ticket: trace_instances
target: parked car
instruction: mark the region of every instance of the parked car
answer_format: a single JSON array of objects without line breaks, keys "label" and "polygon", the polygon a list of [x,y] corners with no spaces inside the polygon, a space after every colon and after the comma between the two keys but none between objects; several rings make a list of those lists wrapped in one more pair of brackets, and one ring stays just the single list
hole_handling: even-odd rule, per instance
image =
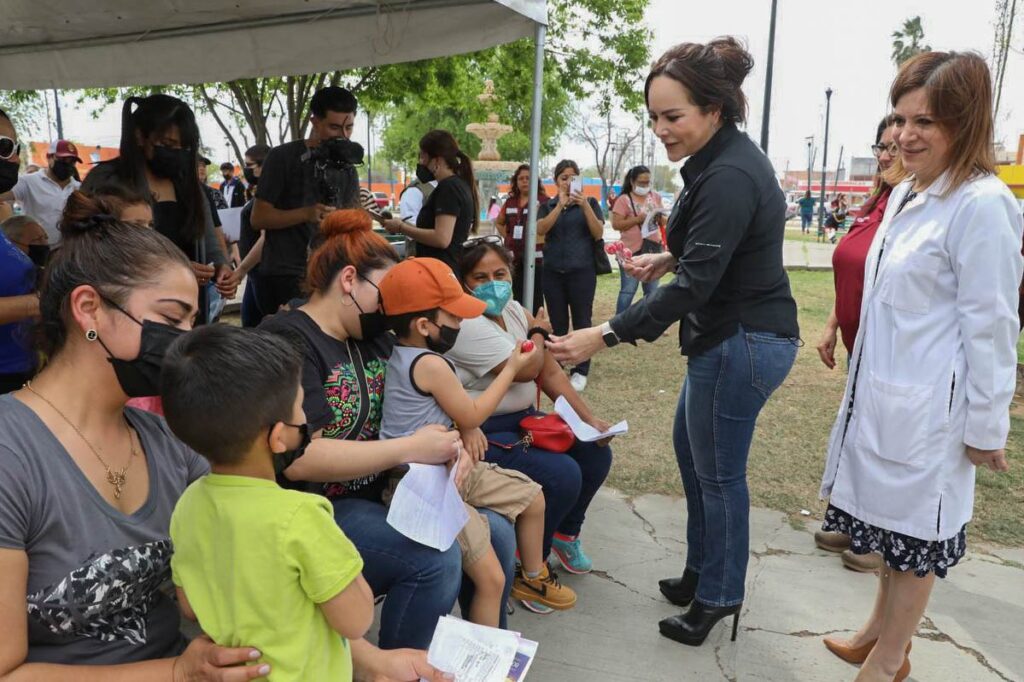
[{"label": "parked car", "polygon": [[388,194],[384,192],[373,192],[374,197],[376,202],[379,209],[382,210],[386,209],[390,204],[390,198]]},{"label": "parked car", "polygon": [[785,218],[787,221],[796,217],[799,209],[798,204],[789,200],[787,203]]}]

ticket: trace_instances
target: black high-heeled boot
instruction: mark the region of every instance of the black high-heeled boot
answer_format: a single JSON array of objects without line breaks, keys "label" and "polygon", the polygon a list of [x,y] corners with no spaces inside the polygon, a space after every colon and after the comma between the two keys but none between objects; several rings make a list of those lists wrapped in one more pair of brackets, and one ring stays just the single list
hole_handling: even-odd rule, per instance
[{"label": "black high-heeled boot", "polygon": [[682,607],[688,606],[694,599],[698,583],[699,573],[686,569],[680,578],[670,578],[659,580],[659,587],[660,591],[670,603]]},{"label": "black high-heeled boot", "polygon": [[715,607],[705,605],[698,601],[694,601],[686,613],[661,620],[659,626],[662,635],[678,642],[692,646],[699,646],[704,642],[712,628],[721,620],[729,615],[733,616],[731,641],[736,641],[739,615],[742,607],[742,603],[731,606]]}]

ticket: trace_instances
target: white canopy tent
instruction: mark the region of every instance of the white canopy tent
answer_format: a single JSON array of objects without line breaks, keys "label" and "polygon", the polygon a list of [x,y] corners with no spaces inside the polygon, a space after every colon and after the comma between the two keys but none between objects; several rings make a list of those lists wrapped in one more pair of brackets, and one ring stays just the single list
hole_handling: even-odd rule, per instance
[{"label": "white canopy tent", "polygon": [[[538,169],[541,108],[541,84],[546,16],[546,0],[2,0],[0,12],[0,90],[71,88],[227,81],[241,78],[292,75],[404,62],[476,51],[532,35],[537,39],[530,167]],[[526,249],[530,257],[525,285],[527,307],[532,300],[536,212],[531,210]],[[531,206],[537,201],[535,183],[531,183]]]}]

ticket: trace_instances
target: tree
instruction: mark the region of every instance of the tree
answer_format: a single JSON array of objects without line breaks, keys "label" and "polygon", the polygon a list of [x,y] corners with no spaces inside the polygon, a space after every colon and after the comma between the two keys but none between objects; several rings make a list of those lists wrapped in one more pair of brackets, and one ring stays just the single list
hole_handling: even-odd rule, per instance
[{"label": "tree", "polygon": [[924,34],[920,16],[915,16],[904,21],[900,29],[892,33],[893,42],[892,57],[895,64],[899,66],[912,57],[920,53],[931,51],[931,46],[923,44]]},{"label": "tree", "polygon": [[39,122],[46,119],[46,107],[44,91],[23,90],[9,91],[0,90],[0,107],[10,118],[19,137],[23,139],[40,131]]},{"label": "tree", "polygon": [[[486,79],[493,79],[501,99],[495,112],[516,130],[498,143],[504,158],[528,157],[534,52],[533,41],[526,39],[471,54],[354,70],[188,85],[93,89],[83,91],[83,99],[94,97],[111,104],[128,96],[164,92],[182,98],[197,110],[212,114],[240,160],[244,147],[257,142],[271,144],[304,137],[308,130],[308,101],[319,86],[342,83],[354,91],[364,110],[399,127],[393,135],[387,128],[384,147],[391,160],[408,164],[416,150],[408,145],[414,123],[420,133],[444,123],[472,149],[476,140],[462,137],[465,126],[484,112],[475,99]],[[649,63],[650,32],[642,22],[649,0],[549,0],[549,37],[545,53],[544,112],[542,149],[550,153],[568,124],[569,102],[594,96],[602,112],[618,108],[637,112],[643,101],[639,86],[643,68]]]},{"label": "tree", "polygon": [[610,111],[602,114],[599,119],[584,120],[576,129],[578,138],[590,147],[594,154],[595,165],[602,184],[602,198],[607,197],[608,187],[614,184],[624,170],[624,165],[633,144],[639,136],[643,128],[627,129],[614,125]]},{"label": "tree", "polygon": [[994,118],[998,116],[1008,55],[1011,49],[1016,11],[1017,0],[997,0],[997,17],[995,29],[993,52],[994,78]]}]

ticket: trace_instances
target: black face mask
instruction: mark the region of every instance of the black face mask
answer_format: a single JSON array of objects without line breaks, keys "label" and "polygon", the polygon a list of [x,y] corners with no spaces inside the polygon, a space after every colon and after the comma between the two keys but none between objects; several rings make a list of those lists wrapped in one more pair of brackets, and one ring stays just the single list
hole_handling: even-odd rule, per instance
[{"label": "black face mask", "polygon": [[7,161],[0,161],[0,193],[4,193],[10,191],[16,184],[18,180],[19,165],[15,163]]},{"label": "black face mask", "polygon": [[247,167],[243,169],[243,174],[246,181],[248,185],[253,185],[257,184],[257,178],[253,169]]},{"label": "black face mask", "polygon": [[426,342],[428,349],[436,353],[443,355],[450,351],[455,345],[461,329],[433,323],[439,330],[439,339],[435,340],[428,336]]},{"label": "black face mask", "polygon": [[158,176],[169,179],[183,178],[186,170],[193,161],[191,151],[183,149],[174,149],[162,146],[153,146],[153,158],[149,160],[148,164],[153,173]]},{"label": "black face mask", "polygon": [[273,460],[275,475],[280,476],[297,459],[302,456],[312,440],[308,430],[308,424],[293,424],[286,422],[281,423],[299,429],[301,437],[300,445],[296,449],[287,450],[281,453],[273,453]]},{"label": "black face mask", "polygon": [[100,338],[96,337],[108,354],[108,360],[112,365],[121,388],[128,397],[149,397],[159,395],[161,366],[167,351],[171,344],[186,331],[176,327],[147,320],[140,321],[122,308],[108,299],[104,299],[107,303],[115,308],[142,327],[139,356],[130,360],[115,358]]},{"label": "black face mask", "polygon": [[74,170],[74,166],[70,163],[63,161],[54,161],[51,171],[56,179],[61,182],[68,180],[73,174]]},{"label": "black face mask", "polygon": [[[360,313],[359,317],[360,329],[360,336],[356,338],[363,340],[370,340],[378,337],[387,331],[387,321],[385,315],[379,309],[371,312],[364,311],[353,295],[352,299]],[[360,277],[378,291],[378,301],[380,296],[378,287],[371,281],[360,275]]]},{"label": "black face mask", "polygon": [[45,267],[49,258],[50,250],[50,246],[47,244],[30,244],[28,247],[28,256],[36,267],[41,268]]},{"label": "black face mask", "polygon": [[415,173],[418,180],[425,184],[434,181],[436,178],[435,174],[424,164],[418,164]]}]

